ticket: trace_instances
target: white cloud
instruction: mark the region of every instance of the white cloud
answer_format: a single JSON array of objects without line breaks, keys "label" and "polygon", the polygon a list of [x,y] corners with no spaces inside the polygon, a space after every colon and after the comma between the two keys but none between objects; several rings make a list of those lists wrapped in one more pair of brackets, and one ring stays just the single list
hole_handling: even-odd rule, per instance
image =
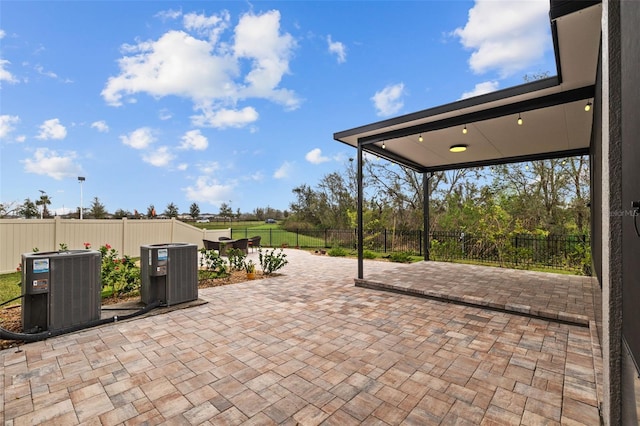
[{"label": "white cloud", "polygon": [[197,164],[197,167],[200,172],[207,175],[210,175],[220,170],[221,168],[219,163],[215,161],[210,161],[208,162],[204,162]]},{"label": "white cloud", "polygon": [[389,116],[397,113],[403,106],[403,102],[401,98],[404,93],[404,83],[399,83],[394,85],[390,85],[379,91],[371,98],[377,111],[377,116]]},{"label": "white cloud", "polygon": [[64,155],[60,155],[56,152],[45,148],[38,148],[35,152],[33,158],[23,160],[26,172],[41,175],[45,175],[57,180],[77,176],[82,173],[81,167],[75,163],[76,156],[76,152],[69,152]]},{"label": "white cloud", "polygon": [[293,163],[291,163],[286,161],[274,172],[273,177],[276,179],[283,179],[289,177],[293,170]]},{"label": "white cloud", "polygon": [[[16,83],[19,81],[10,72],[4,68],[11,63],[7,60],[0,59],[0,82],[5,81],[9,83]],[[6,36],[6,32],[0,29],[0,40]]]},{"label": "white cloud", "polygon": [[66,128],[60,123],[59,119],[54,119],[46,120],[40,127],[40,133],[35,138],[45,140],[52,139],[56,139],[60,140],[65,138],[67,134]]},{"label": "white cloud", "polygon": [[176,19],[182,16],[182,11],[179,10],[175,11],[171,9],[167,10],[156,13],[155,17],[157,17],[164,21],[167,20],[171,20]]},{"label": "white cloud", "polygon": [[346,46],[341,42],[333,42],[331,36],[331,35],[327,36],[328,49],[331,54],[336,54],[338,63],[342,63],[346,62]]},{"label": "white cloud", "polygon": [[15,129],[14,125],[20,122],[19,116],[4,115],[0,115],[0,139],[7,138],[11,132]]},{"label": "white cloud", "polygon": [[143,161],[157,167],[163,167],[169,165],[170,163],[175,157],[170,151],[167,146],[163,146],[143,154]]},{"label": "white cloud", "polygon": [[224,30],[229,26],[230,20],[230,16],[227,11],[223,11],[220,16],[213,15],[209,16],[193,13],[186,14],[183,18],[183,25],[187,30],[196,32],[198,34],[207,36],[212,43],[216,43]]},{"label": "white cloud", "polygon": [[182,171],[183,171],[187,170],[189,166],[188,165],[187,163],[182,163],[176,166],[177,170]]},{"label": "white cloud", "polygon": [[99,121],[94,122],[91,124],[91,128],[93,128],[97,129],[100,133],[105,133],[109,132],[109,127],[106,122],[107,121],[101,120]]},{"label": "white cloud", "polygon": [[496,91],[499,87],[499,81],[487,81],[480,83],[476,84],[473,90],[468,92],[464,92],[461,97],[461,99],[464,99]]},{"label": "white cloud", "polygon": [[260,15],[248,14],[242,15],[229,41],[219,41],[231,20],[227,12],[214,16],[190,14],[184,16],[183,23],[185,30],[170,30],[156,40],[150,40],[122,46],[123,56],[119,61],[120,74],[109,78],[102,92],[103,99],[110,105],[119,106],[136,94],[144,93],[154,97],[176,96],[192,99],[195,111],[202,111],[202,115],[192,117],[195,123],[216,127],[241,127],[256,120],[258,115],[254,107],[237,107],[238,102],[250,99],[266,99],[283,105],[288,109],[295,109],[301,103],[294,92],[279,87],[283,76],[289,72],[289,61],[296,44],[291,34],[280,33],[280,14],[276,11],[270,11]]},{"label": "white cloud", "polygon": [[252,107],[246,107],[241,110],[223,109],[216,110],[209,106],[201,107],[203,114],[200,115],[191,116],[192,124],[201,127],[210,127],[222,129],[231,127],[234,128],[240,128],[250,123],[257,121],[258,117],[258,112]]},{"label": "white cloud", "polygon": [[256,171],[256,172],[250,175],[249,174],[249,179],[255,181],[263,181],[265,177],[263,172],[261,171]]},{"label": "white cloud", "polygon": [[321,163],[330,161],[330,158],[323,156],[322,155],[321,149],[317,148],[315,148],[307,153],[304,158],[309,162],[313,164],[321,164]]},{"label": "white cloud", "polygon": [[205,150],[208,146],[208,139],[201,134],[200,130],[192,130],[187,132],[182,136],[181,140],[180,149]]},{"label": "white cloud", "polygon": [[45,70],[43,66],[41,65],[36,65],[34,68],[39,74],[44,76],[56,79],[58,78],[58,75],[55,73],[54,72]]},{"label": "white cloud", "polygon": [[227,202],[233,196],[234,186],[233,184],[222,184],[215,179],[205,176],[201,176],[196,179],[195,185],[184,188],[183,189],[187,198],[192,201],[205,202],[213,204],[220,204],[223,202]]},{"label": "white cloud", "polygon": [[127,135],[120,136],[122,143],[131,147],[135,149],[144,149],[148,147],[157,140],[153,134],[153,130],[147,127],[143,127],[135,130]]},{"label": "white cloud", "polygon": [[19,80],[15,77],[14,77],[12,73],[5,68],[9,65],[10,65],[10,61],[2,59],[0,59],[0,82],[5,82],[13,84],[13,83],[17,83]]},{"label": "white cloud", "polygon": [[476,73],[482,73],[492,70],[497,70],[502,77],[506,77],[526,68],[542,58],[546,49],[551,47],[548,18],[549,8],[549,0],[532,0],[524,1],[502,0],[476,0],[474,7],[469,10],[468,20],[464,28],[458,28],[453,31],[453,35],[458,36],[464,47],[473,51],[469,60],[470,68]]},{"label": "white cloud", "polygon": [[199,40],[184,32],[172,30],[166,33],[156,41],[142,42],[124,49],[133,56],[125,56],[119,60],[120,76],[110,77],[102,94],[107,103],[117,106],[121,105],[123,96],[139,93],[146,93],[157,98],[172,95],[187,97],[198,103],[208,99],[225,98],[229,92],[234,92],[234,83],[230,77],[236,73],[236,63],[231,56],[215,56],[211,54],[212,46],[205,40]]},{"label": "white cloud", "polygon": [[165,121],[172,118],[172,114],[169,110],[165,109],[163,109],[159,111],[159,119]]},{"label": "white cloud", "polygon": [[240,91],[240,98],[254,97],[268,99],[284,105],[290,109],[298,108],[299,102],[294,93],[288,90],[277,88],[283,76],[289,72],[289,60],[296,45],[295,41],[289,33],[280,35],[280,12],[273,10],[260,15],[246,14],[241,17],[239,22],[235,29],[235,42],[233,49],[237,59],[246,59],[251,61],[252,65],[251,69],[244,78],[244,84]]}]

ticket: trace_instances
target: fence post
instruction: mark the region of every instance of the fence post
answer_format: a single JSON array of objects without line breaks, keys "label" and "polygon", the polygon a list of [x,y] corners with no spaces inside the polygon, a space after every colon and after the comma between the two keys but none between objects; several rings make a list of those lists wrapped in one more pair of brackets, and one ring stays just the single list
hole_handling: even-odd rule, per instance
[{"label": "fence post", "polygon": [[272,238],[272,228],[269,228],[269,246],[273,247]]},{"label": "fence post", "polygon": [[421,256],[422,258],[423,252],[422,235],[422,231],[420,230],[418,230],[418,240],[419,252],[419,256]]},{"label": "fence post", "polygon": [[299,248],[299,229],[296,229],[296,248]]},{"label": "fence post", "polygon": [[328,247],[327,242],[327,229],[325,229],[324,232],[324,247],[326,248]]}]

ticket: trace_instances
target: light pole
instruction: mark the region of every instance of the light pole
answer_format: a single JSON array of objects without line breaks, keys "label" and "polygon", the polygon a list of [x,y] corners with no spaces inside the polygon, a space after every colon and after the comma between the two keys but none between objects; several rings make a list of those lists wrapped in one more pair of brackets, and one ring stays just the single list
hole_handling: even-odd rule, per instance
[{"label": "light pole", "polygon": [[41,203],[40,216],[41,221],[43,218],[43,214],[45,205],[43,201],[43,197],[46,193],[45,191],[41,190],[38,191],[41,193],[41,197],[40,199]]},{"label": "light pole", "polygon": [[80,184],[80,220],[84,219],[83,218],[83,182],[85,181],[85,177],[81,176],[80,175],[77,179]]}]

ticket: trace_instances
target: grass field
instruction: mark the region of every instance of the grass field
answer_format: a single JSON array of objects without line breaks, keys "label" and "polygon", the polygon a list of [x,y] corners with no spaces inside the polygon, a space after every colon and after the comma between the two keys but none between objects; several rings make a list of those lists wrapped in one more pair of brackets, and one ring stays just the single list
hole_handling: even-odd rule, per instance
[{"label": "grass field", "polygon": [[[0,275],[0,303],[3,303],[7,301],[16,297],[20,296],[21,292],[21,288],[18,284],[21,280],[21,272],[13,272],[15,273],[4,274]],[[17,305],[21,303],[20,299],[18,299],[4,306]]]},{"label": "grass field", "polygon": [[236,239],[241,238],[249,238],[257,236],[261,236],[261,245],[267,247],[281,247],[284,243],[290,247],[325,247],[325,239],[316,237],[299,234],[281,229],[278,225],[260,224],[262,225],[242,228],[232,228],[232,238]]}]

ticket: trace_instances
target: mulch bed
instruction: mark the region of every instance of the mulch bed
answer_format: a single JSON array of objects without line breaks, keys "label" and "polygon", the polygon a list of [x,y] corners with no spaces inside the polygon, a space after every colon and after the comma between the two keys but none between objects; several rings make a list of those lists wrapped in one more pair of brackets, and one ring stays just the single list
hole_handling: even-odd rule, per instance
[{"label": "mulch bed", "polygon": [[[17,333],[22,333],[21,305],[15,305],[8,307],[0,308],[0,328]],[[198,288],[205,288],[229,285],[248,281],[245,271],[234,271],[229,277],[203,280],[199,281]],[[102,305],[111,305],[141,299],[137,293],[136,295],[125,295],[117,297],[110,297],[102,300]],[[23,343],[18,341],[0,339],[0,350],[17,346]],[[268,276],[263,275],[260,271],[255,273],[255,280],[281,275],[275,273]]]}]

